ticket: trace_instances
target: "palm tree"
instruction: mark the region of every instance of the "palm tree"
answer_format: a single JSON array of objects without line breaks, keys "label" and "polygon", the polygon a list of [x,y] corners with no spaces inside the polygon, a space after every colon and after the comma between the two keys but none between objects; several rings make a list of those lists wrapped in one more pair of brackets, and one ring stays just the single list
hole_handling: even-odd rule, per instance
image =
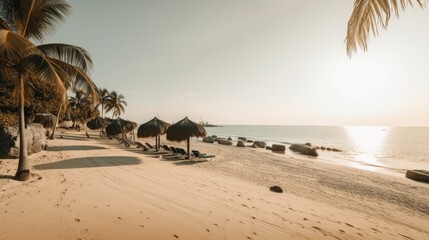
[{"label": "palm tree", "polygon": [[75,97],[70,97],[69,100],[69,107],[71,111],[72,115],[72,119],[73,123],[72,127],[74,127],[76,122],[76,121],[80,121],[84,120],[86,113],[91,107],[91,100],[88,96],[84,95],[80,90],[75,93]]},{"label": "palm tree", "polygon": [[355,0],[353,12],[349,20],[346,39],[347,51],[348,56],[350,56],[356,51],[358,46],[366,52],[368,47],[367,44],[372,31],[372,36],[378,36],[378,25],[381,25],[385,29],[387,28],[390,18],[393,13],[399,18],[399,9],[405,10],[407,6],[413,6],[413,3],[417,3],[422,9],[425,6],[426,0]]},{"label": "palm tree", "polygon": [[112,113],[112,118],[117,117],[119,117],[123,112],[124,114],[125,110],[124,106],[127,106],[127,102],[124,100],[124,96],[122,94],[118,94],[115,90],[110,93],[110,97],[107,102],[106,107],[106,112],[114,111]]},{"label": "palm tree", "polygon": [[108,102],[111,97],[111,96],[106,88],[102,88],[104,89],[99,89],[100,94],[99,98],[99,102],[102,108],[101,115],[102,113],[102,118],[104,118],[104,108]]},{"label": "palm tree", "polygon": [[0,5],[0,77],[13,83],[15,87],[14,94],[18,101],[18,108],[20,153],[18,167],[14,178],[18,180],[27,180],[31,177],[27,157],[27,150],[25,133],[24,110],[24,102],[29,100],[33,81],[44,81],[54,83],[56,90],[62,97],[62,104],[67,102],[67,90],[71,87],[81,90],[97,98],[98,91],[94,84],[87,74],[92,65],[92,61],[86,51],[80,47],[64,44],[47,44],[36,46],[30,40],[34,39],[41,42],[44,36],[55,28],[56,23],[63,20],[70,11],[71,7],[63,0],[1,0]]}]

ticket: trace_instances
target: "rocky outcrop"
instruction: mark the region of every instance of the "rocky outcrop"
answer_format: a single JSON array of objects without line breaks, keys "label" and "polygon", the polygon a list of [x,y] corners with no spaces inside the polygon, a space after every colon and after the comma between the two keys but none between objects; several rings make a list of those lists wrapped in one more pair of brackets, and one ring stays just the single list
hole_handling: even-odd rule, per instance
[{"label": "rocky outcrop", "polygon": [[264,149],[271,150],[272,150],[272,147],[270,146],[266,146],[266,148]]},{"label": "rocky outcrop", "polygon": [[232,141],[225,139],[218,139],[218,144],[227,145],[232,145]]},{"label": "rocky outcrop", "polygon": [[238,140],[241,140],[245,142],[247,141],[247,138],[245,137],[238,137]]},{"label": "rocky outcrop", "polygon": [[265,148],[266,147],[266,143],[262,141],[255,141],[253,145],[258,148]]},{"label": "rocky outcrop", "polygon": [[[0,129],[0,157],[5,158],[19,158],[19,132],[18,127],[8,127],[2,126]],[[33,124],[29,124],[25,130],[26,139],[27,143],[27,151],[28,155],[39,152],[45,149],[47,145],[45,133],[45,128],[40,124],[35,123]]]},{"label": "rocky outcrop", "polygon": [[285,152],[286,146],[284,145],[277,144],[273,144],[272,147],[272,151],[277,152]]},{"label": "rocky outcrop", "polygon": [[317,157],[318,155],[316,148],[311,147],[304,144],[292,144],[289,148],[290,150],[298,152],[305,155],[313,156]]},{"label": "rocky outcrop", "polygon": [[217,135],[212,135],[211,137],[214,139],[218,138]]},{"label": "rocky outcrop", "polygon": [[210,143],[214,143],[214,139],[210,136],[205,137],[203,138],[203,142]]},{"label": "rocky outcrop", "polygon": [[226,139],[232,141],[232,139],[233,138],[229,137]]},{"label": "rocky outcrop", "polygon": [[423,170],[408,170],[406,173],[406,178],[412,179],[415,180],[429,183],[429,171]]},{"label": "rocky outcrop", "polygon": [[248,140],[245,142],[249,143],[253,143],[255,141],[251,140]]},{"label": "rocky outcrop", "polygon": [[246,147],[243,141],[241,140],[240,139],[237,143],[237,147]]}]

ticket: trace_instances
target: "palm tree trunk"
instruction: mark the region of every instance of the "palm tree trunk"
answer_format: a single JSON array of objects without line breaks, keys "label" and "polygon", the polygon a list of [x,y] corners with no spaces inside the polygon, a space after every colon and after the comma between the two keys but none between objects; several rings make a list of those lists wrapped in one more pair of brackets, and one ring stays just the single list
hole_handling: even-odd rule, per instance
[{"label": "palm tree trunk", "polygon": [[19,126],[19,141],[20,139],[19,147],[19,151],[20,151],[18,167],[17,171],[15,175],[15,179],[21,181],[25,181],[29,179],[31,175],[30,176],[30,171],[28,166],[27,157],[27,144],[25,134],[25,126],[24,103],[24,77],[21,73],[19,85],[19,106],[18,110]]},{"label": "palm tree trunk", "polygon": [[[103,120],[104,118],[104,106],[103,102],[101,103],[102,109],[101,113],[102,115]],[[102,138],[103,135],[104,127],[101,127],[100,131],[100,135]]]},{"label": "palm tree trunk", "polygon": [[54,136],[55,132],[59,119],[61,111],[63,104],[62,102],[61,104],[58,111],[57,116],[57,118],[55,124],[54,124],[52,133],[50,137],[50,139],[54,139]]}]

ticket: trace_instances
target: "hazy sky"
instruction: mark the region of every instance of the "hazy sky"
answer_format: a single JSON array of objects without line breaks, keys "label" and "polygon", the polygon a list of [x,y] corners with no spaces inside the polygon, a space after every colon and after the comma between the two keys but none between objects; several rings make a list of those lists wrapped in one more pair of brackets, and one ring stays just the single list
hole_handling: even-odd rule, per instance
[{"label": "hazy sky", "polygon": [[169,122],[177,121],[187,116],[198,122],[201,116],[206,121],[222,124],[332,125],[429,125],[429,9],[410,8],[397,19],[393,18],[387,31],[381,30],[379,37],[371,40],[368,53],[360,52],[351,59],[346,56],[345,45],[346,26],[355,1],[349,0],[155,0],[148,1],[136,0],[99,0],[83,1],[69,1],[73,8],[73,13],[46,42],[62,42],[82,46],[90,52],[96,65],[92,75],[97,85],[123,94],[129,104],[123,117],[142,123],[156,116]]}]

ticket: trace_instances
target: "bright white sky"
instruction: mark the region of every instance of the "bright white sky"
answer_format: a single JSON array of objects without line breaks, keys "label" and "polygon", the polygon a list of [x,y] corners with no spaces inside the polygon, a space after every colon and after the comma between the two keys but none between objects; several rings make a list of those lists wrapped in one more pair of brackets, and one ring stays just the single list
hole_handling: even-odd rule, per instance
[{"label": "bright white sky", "polygon": [[123,94],[129,104],[123,117],[140,123],[145,122],[156,116],[168,122],[177,121],[188,115],[193,121],[199,121],[201,116],[206,121],[221,124],[329,125],[366,125],[429,126],[429,9],[410,8],[397,19],[393,18],[387,31],[381,30],[379,38],[371,39],[368,53],[360,52],[351,59],[346,56],[345,45],[346,26],[353,7],[353,0],[180,0],[127,0],[117,1],[93,0],[89,1],[69,1],[73,7],[73,13],[46,42],[62,42],[82,46],[90,52],[96,66],[92,74],[97,85]]}]

